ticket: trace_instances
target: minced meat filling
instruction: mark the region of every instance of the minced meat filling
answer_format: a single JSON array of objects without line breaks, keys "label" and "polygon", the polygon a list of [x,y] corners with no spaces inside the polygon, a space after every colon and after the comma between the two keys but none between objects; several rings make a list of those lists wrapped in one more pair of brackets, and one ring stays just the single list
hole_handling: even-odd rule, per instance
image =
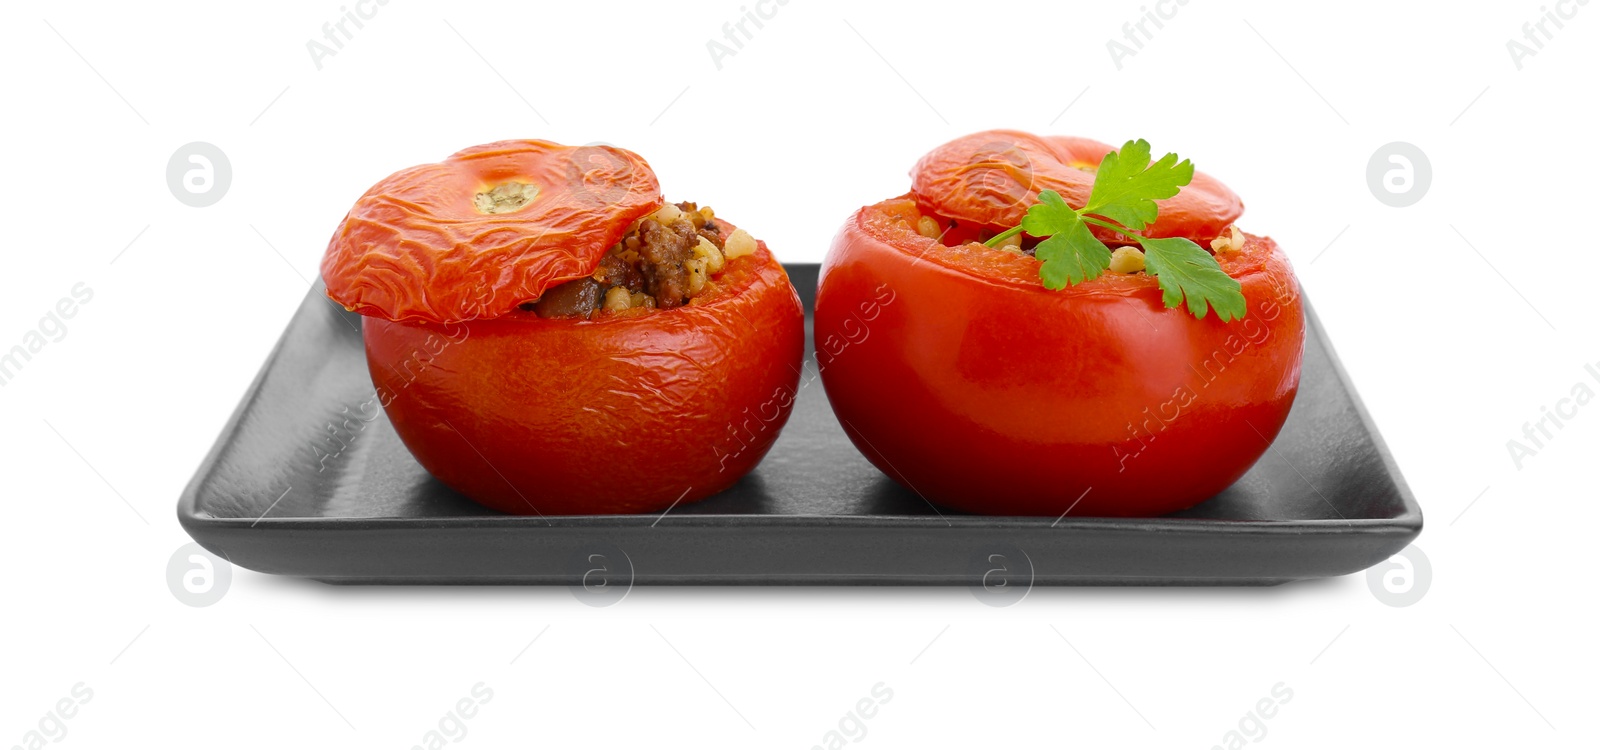
[{"label": "minced meat filling", "polygon": [[551,287],[541,298],[520,306],[546,318],[591,318],[600,310],[616,311],[637,307],[666,309],[681,306],[710,287],[705,283],[721,271],[726,261],[723,252],[726,242],[709,207],[701,208],[691,201],[667,205],[632,225],[617,244],[609,249],[592,276]]}]

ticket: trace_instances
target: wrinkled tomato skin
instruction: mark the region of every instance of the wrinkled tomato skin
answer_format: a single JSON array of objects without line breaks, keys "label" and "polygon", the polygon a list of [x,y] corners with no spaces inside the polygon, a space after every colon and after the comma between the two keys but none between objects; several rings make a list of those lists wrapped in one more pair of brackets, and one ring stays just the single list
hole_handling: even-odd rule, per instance
[{"label": "wrinkled tomato skin", "polygon": [[1213,313],[1197,320],[1184,309],[1165,309],[1153,278],[1112,274],[1062,291],[1047,291],[1037,280],[1037,260],[1013,252],[966,268],[962,253],[985,252],[980,247],[946,248],[908,232],[896,235],[883,212],[910,211],[910,198],[862,208],[838,234],[822,267],[813,327],[822,380],[835,413],[856,447],[887,476],[933,503],[975,513],[1005,515],[1159,516],[1187,508],[1224,490],[1248,470],[1283,426],[1298,387],[1305,320],[1294,277],[1282,252],[1270,239],[1251,236],[1239,260],[1225,260],[1222,267],[1241,282],[1249,308],[1246,318],[1223,324]]},{"label": "wrinkled tomato skin", "polygon": [[[912,170],[912,194],[935,213],[974,228],[1004,229],[1018,225],[1042,190],[1055,190],[1070,206],[1087,206],[1101,161],[1114,147],[1094,140],[1068,136],[1041,136],[1014,130],[993,130],[970,134],[945,143],[922,157]],[[1174,197],[1156,202],[1160,215],[1141,233],[1148,237],[1185,237],[1203,245],[1226,230],[1244,211],[1243,203],[1231,189],[1206,173],[1195,172],[1191,181]],[[1125,243],[1117,233],[1097,226],[1091,231],[1105,242]]]},{"label": "wrinkled tomato skin", "polygon": [[[630,224],[658,209],[663,202],[656,176],[639,154],[609,146],[565,146],[541,139],[488,143],[459,151],[442,162],[419,165],[396,172],[373,186],[356,202],[331,239],[320,269],[330,298],[347,310],[395,321],[408,320],[451,323],[506,315],[560,283],[589,275]],[[537,195],[520,210],[484,214],[475,203],[476,196],[508,182],[538,187]]]},{"label": "wrinkled tomato skin", "polygon": [[387,415],[407,448],[435,478],[486,506],[517,515],[566,515],[652,512],[700,499],[729,487],[762,459],[788,418],[796,391],[804,345],[803,309],[791,283],[763,243],[754,255],[730,260],[709,302],[627,316],[602,315],[594,320],[541,319],[532,313],[448,324],[364,318],[368,365]]}]

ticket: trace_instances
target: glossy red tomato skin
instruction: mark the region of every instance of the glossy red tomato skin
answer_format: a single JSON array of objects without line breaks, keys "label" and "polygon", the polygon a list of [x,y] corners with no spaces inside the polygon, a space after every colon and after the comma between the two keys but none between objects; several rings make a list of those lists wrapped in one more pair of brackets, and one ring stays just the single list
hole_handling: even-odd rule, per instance
[{"label": "glossy red tomato skin", "polygon": [[368,365],[388,417],[408,449],[435,478],[484,505],[514,515],[575,515],[654,512],[709,496],[732,485],[762,459],[788,418],[797,386],[804,345],[804,311],[782,267],[761,242],[755,255],[731,260],[720,281],[726,286],[706,303],[589,321],[538,318],[531,313],[448,324],[364,318]]},{"label": "glossy red tomato skin", "polygon": [[1035,259],[998,250],[973,262],[977,247],[947,248],[897,228],[883,215],[914,210],[910,199],[862,208],[838,234],[821,271],[814,326],[821,377],[836,415],[859,450],[887,476],[936,504],[985,515],[1157,516],[1190,507],[1220,492],[1244,474],[1279,432],[1298,388],[1305,322],[1297,285],[1284,255],[1270,239],[1251,237],[1240,257],[1223,261],[1223,268],[1240,281],[1250,310],[1244,320],[1196,319],[1184,309],[1165,309],[1153,278],[1113,275],[1056,293],[1040,286]]}]

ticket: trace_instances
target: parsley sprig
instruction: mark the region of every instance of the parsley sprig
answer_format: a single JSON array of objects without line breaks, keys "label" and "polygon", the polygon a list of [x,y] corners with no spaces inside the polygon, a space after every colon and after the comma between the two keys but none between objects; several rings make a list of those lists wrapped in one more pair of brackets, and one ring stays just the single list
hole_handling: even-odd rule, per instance
[{"label": "parsley sprig", "polygon": [[1110,267],[1111,248],[1091,233],[1091,225],[1114,231],[1137,242],[1144,252],[1147,273],[1157,278],[1165,307],[1174,308],[1185,302],[1192,315],[1203,320],[1209,307],[1224,321],[1243,318],[1247,307],[1238,282],[1223,272],[1214,257],[1188,238],[1149,238],[1139,234],[1158,218],[1157,201],[1173,197],[1193,179],[1194,166],[1171,152],[1152,163],[1150,144],[1142,139],[1128,142],[1119,150],[1108,153],[1099,167],[1086,205],[1074,209],[1054,190],[1040,191],[1038,203],[1030,207],[1020,225],[1000,233],[985,243],[992,248],[1021,232],[1044,239],[1035,247],[1035,257],[1042,261],[1039,274],[1046,288],[1056,290],[1097,278]]}]

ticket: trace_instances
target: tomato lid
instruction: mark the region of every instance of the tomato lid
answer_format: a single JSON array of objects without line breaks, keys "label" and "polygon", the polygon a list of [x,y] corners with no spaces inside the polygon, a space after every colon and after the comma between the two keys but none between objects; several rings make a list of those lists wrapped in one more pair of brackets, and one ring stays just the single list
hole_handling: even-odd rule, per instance
[{"label": "tomato lid", "polygon": [[[923,156],[912,169],[912,193],[918,202],[951,219],[987,227],[1008,228],[1019,225],[1029,206],[1038,202],[1038,192],[1048,189],[1060,193],[1069,205],[1083,206],[1088,200],[1099,164],[1114,147],[1090,139],[1064,136],[1040,136],[1015,130],[990,130],[963,136],[938,147]],[[1187,237],[1200,243],[1215,238],[1243,213],[1243,204],[1235,193],[1212,177],[1196,171],[1191,182],[1173,198],[1156,202],[1160,210],[1157,221],[1142,233],[1150,237]]]},{"label": "tomato lid", "polygon": [[499,141],[465,149],[438,163],[415,166],[396,173],[373,186],[357,201],[330,241],[321,269],[329,297],[351,311],[395,321],[414,319],[440,323],[499,317],[538,297],[552,286],[593,273],[609,247],[619,241],[629,225],[663,205],[657,178],[642,156],[610,145],[572,147],[541,140]]}]

